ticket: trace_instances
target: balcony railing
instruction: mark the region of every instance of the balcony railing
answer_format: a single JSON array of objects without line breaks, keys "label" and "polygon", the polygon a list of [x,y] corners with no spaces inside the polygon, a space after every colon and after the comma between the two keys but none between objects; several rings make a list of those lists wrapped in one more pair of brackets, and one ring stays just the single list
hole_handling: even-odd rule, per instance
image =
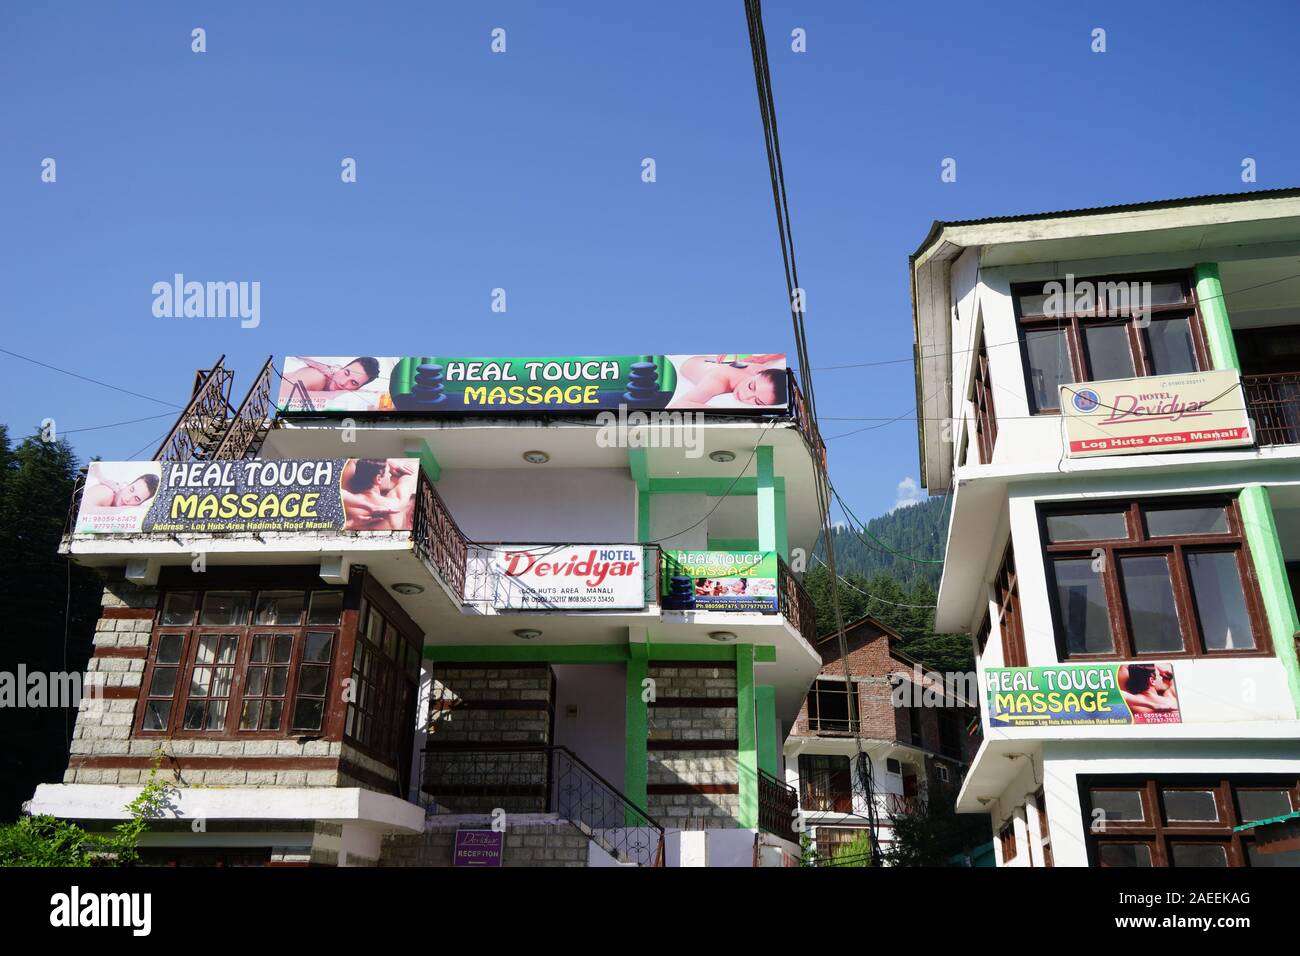
[{"label": "balcony railing", "polygon": [[422,557],[432,563],[454,595],[464,595],[468,544],[467,539],[456,523],[445,503],[423,471],[420,470],[413,530],[416,549]]},{"label": "balcony railing", "polygon": [[1300,373],[1243,375],[1242,381],[1248,414],[1255,424],[1257,442],[1262,445],[1300,444]]},{"label": "balcony railing", "polygon": [[785,617],[810,644],[815,644],[817,639],[815,612],[815,605],[811,597],[794,575],[784,560],[778,559],[778,591],[780,598],[780,610]]},{"label": "balcony railing", "polygon": [[811,415],[804,397],[792,370],[788,370],[789,402],[792,415],[812,452],[820,464],[822,472],[826,472],[826,447],[815,421]]},{"label": "balcony railing", "polygon": [[799,839],[794,827],[798,806],[798,795],[795,789],[762,770],[758,769],[759,828],[792,843],[798,843]]},{"label": "balcony railing", "polygon": [[512,749],[472,750],[429,748],[423,751],[416,802],[430,813],[491,813],[498,809],[511,813],[553,813],[568,822],[619,862],[658,867],[664,865],[664,828],[565,746],[521,745]]}]

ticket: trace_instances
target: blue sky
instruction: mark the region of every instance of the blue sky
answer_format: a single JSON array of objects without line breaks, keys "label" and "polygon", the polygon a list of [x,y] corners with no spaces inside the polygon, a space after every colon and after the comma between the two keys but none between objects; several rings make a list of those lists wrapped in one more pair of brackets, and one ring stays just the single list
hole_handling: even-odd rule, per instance
[{"label": "blue sky", "polygon": [[[0,7],[0,301],[5,349],[166,401],[183,402],[196,370],[225,352],[244,386],[268,354],[600,354],[793,350],[742,2],[700,3],[67,3]],[[912,370],[907,361],[851,371],[828,366],[909,358],[911,346],[907,259],[934,221],[1300,184],[1300,129],[1293,121],[1298,7],[1281,1],[1238,8],[1195,3],[901,4],[767,2],[764,10],[810,342],[834,481],[863,518],[894,507],[900,482],[918,477]],[[149,456],[171,421],[166,417],[114,428],[84,429],[168,412],[168,406],[95,386],[0,353],[0,418],[18,435],[53,417],[83,457]],[[179,272],[191,279],[261,282],[261,326],[242,330],[236,320],[154,318],[151,286]],[[358,183],[340,182],[342,158],[357,159]],[[1239,164],[1256,158],[1259,182],[1244,186]],[[492,288],[506,288],[508,312],[489,311]],[[492,28],[506,29],[507,53],[489,52]],[[206,29],[208,52],[191,53],[191,29]],[[1092,28],[1106,29],[1107,53],[1090,52]],[[939,181],[944,157],[957,159],[957,182]],[[43,158],[57,160],[57,183],[40,182]],[[656,159],[657,183],[640,181],[642,158]],[[789,50],[794,27],[807,30],[807,53]],[[892,424],[844,419],[902,416]]]}]

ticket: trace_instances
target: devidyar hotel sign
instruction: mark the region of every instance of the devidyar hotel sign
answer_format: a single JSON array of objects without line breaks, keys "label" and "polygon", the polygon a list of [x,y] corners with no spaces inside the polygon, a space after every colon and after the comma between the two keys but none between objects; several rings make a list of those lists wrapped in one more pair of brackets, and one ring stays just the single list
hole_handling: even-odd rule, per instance
[{"label": "devidyar hotel sign", "polygon": [[496,609],[642,609],[646,604],[644,548],[634,545],[569,545],[536,544],[496,546],[486,550],[485,581],[469,580],[468,592],[490,598]]},{"label": "devidyar hotel sign", "polygon": [[1223,370],[1060,385],[1060,406],[1065,423],[1068,456],[1076,458],[1251,445],[1253,440],[1238,371]]}]

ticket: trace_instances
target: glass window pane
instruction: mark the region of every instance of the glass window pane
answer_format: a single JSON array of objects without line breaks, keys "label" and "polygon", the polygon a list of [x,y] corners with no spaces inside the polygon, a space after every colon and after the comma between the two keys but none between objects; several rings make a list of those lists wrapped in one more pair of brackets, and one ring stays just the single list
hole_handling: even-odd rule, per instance
[{"label": "glass window pane", "polygon": [[171,592],[166,597],[161,617],[161,624],[169,626],[184,625],[189,625],[193,623],[196,606],[196,594],[192,592]]},{"label": "glass window pane", "polygon": [[1024,316],[1044,315],[1045,304],[1048,297],[1046,293],[1038,293],[1036,294],[1027,294],[1018,296],[1020,308],[1020,314]]},{"label": "glass window pane", "polygon": [[274,663],[286,663],[290,660],[292,648],[292,635],[284,634],[279,634],[274,636],[272,651],[272,659]]},{"label": "glass window pane", "polygon": [[224,699],[209,702],[208,707],[207,718],[205,729],[211,731],[219,731],[224,729],[225,718],[227,703]]},{"label": "glass window pane", "polygon": [[153,697],[170,697],[174,694],[178,669],[174,667],[156,667],[153,672],[149,693]]},{"label": "glass window pane", "polygon": [[299,694],[310,696],[324,696],[326,689],[329,667],[324,665],[305,665],[301,668],[298,691]]},{"label": "glass window pane", "polygon": [[1279,852],[1263,852],[1259,847],[1252,843],[1247,845],[1246,851],[1250,867],[1295,868],[1300,867],[1300,850],[1294,850]]},{"label": "glass window pane", "polygon": [[263,717],[261,725],[261,729],[266,730],[275,730],[280,728],[282,714],[284,704],[282,700],[274,699],[266,700],[263,711]]},{"label": "glass window pane", "polygon": [[250,592],[224,592],[210,591],[205,594],[200,620],[200,624],[222,626],[247,624],[250,607]]},{"label": "glass window pane", "polygon": [[1230,531],[1225,507],[1164,508],[1144,509],[1148,534],[1152,537],[1213,534],[1225,534]]},{"label": "glass window pane", "polygon": [[233,668],[227,667],[219,667],[214,669],[214,677],[209,697],[228,697],[233,677]]},{"label": "glass window pane", "polygon": [[1114,843],[1098,845],[1098,860],[1101,867],[1152,867],[1151,847],[1146,844],[1119,844]]},{"label": "glass window pane", "polygon": [[1059,407],[1059,385],[1074,382],[1067,336],[1064,329],[1025,330],[1024,337],[1030,389],[1036,409],[1055,409]]},{"label": "glass window pane", "polygon": [[1165,790],[1162,794],[1166,818],[1170,822],[1195,822],[1218,821],[1218,814],[1214,790]]},{"label": "glass window pane", "polygon": [[200,638],[196,654],[196,662],[202,664],[209,664],[214,662],[216,653],[217,635],[204,635]]},{"label": "glass window pane", "polygon": [[184,716],[184,730],[201,730],[203,725],[204,707],[202,702],[191,702],[186,705]]},{"label": "glass window pane", "polygon": [[183,642],[183,634],[164,634],[159,636],[155,660],[159,663],[179,663]]},{"label": "glass window pane", "polygon": [[288,667],[275,667],[270,669],[271,675],[270,688],[268,692],[269,695],[279,697],[284,695],[287,682]]},{"label": "glass window pane", "polygon": [[311,699],[305,698],[297,700],[294,712],[292,725],[295,730],[317,730],[321,728],[324,701],[320,699]]},{"label": "glass window pane", "polygon": [[1127,325],[1085,325],[1082,331],[1092,380],[1105,380],[1131,378],[1136,376]]},{"label": "glass window pane", "polygon": [[1099,823],[1118,822],[1140,822],[1145,819],[1142,792],[1136,789],[1091,790],[1091,803],[1094,811],[1103,811],[1097,818]]},{"label": "glass window pane", "polygon": [[260,625],[296,625],[300,623],[305,602],[305,594],[301,591],[270,591],[259,593],[254,623]]},{"label": "glass window pane", "polygon": [[220,644],[219,659],[219,663],[233,663],[235,658],[235,654],[237,647],[237,635],[222,635]]},{"label": "glass window pane", "polygon": [[383,617],[372,607],[367,619],[366,632],[366,638],[370,641],[372,645],[378,647],[381,643],[382,635],[385,624]]},{"label": "glass window pane", "polygon": [[1054,564],[1058,606],[1068,653],[1108,653],[1114,650],[1105,585],[1101,573],[1093,570],[1091,557],[1074,559],[1055,559]]},{"label": "glass window pane", "polygon": [[1293,809],[1289,792],[1284,789],[1261,789],[1257,790],[1237,790],[1236,794],[1242,823],[1273,818],[1290,813]]},{"label": "glass window pane", "polygon": [[1152,282],[1149,296],[1149,301],[1152,306],[1178,304],[1186,301],[1187,297],[1181,282],[1177,281],[1168,281],[1164,282]]},{"label": "glass window pane", "polygon": [[261,634],[253,636],[253,644],[250,657],[251,661],[260,663],[269,661],[270,645],[271,635]]},{"label": "glass window pane", "polygon": [[1153,318],[1146,330],[1149,352],[1154,374],[1161,375],[1191,372],[1199,369],[1189,321],[1186,317],[1172,318]]},{"label": "glass window pane", "polygon": [[1235,552],[1187,553],[1187,564],[1196,608],[1206,649],[1211,651],[1249,649],[1256,647],[1245,603],[1244,591]]},{"label": "glass window pane", "polygon": [[264,692],[264,688],[266,680],[266,668],[262,666],[249,667],[245,693],[248,696],[261,696]]},{"label": "glass window pane", "polygon": [[190,695],[198,697],[206,697],[211,679],[211,673],[212,669],[208,667],[196,667],[191,674]]},{"label": "glass window pane", "polygon": [[303,661],[326,663],[330,662],[333,635],[329,633],[309,632],[306,637],[303,656]]},{"label": "glass window pane", "polygon": [[342,601],[343,595],[341,591],[317,591],[312,593],[308,623],[313,625],[338,624],[341,618]]},{"label": "glass window pane", "polygon": [[1171,844],[1171,864],[1176,867],[1228,867],[1228,858],[1226,848],[1220,845],[1193,843],[1189,844]]},{"label": "glass window pane", "polygon": [[1163,555],[1127,557],[1120,560],[1120,575],[1124,586],[1126,608],[1134,649],[1138,653],[1175,652],[1183,650],[1183,643],[1167,558]]},{"label": "glass window pane", "polygon": [[143,722],[143,730],[166,730],[169,722],[172,703],[168,700],[149,700],[146,704]]},{"label": "glass window pane", "polygon": [[1054,543],[1076,541],[1122,539],[1128,537],[1125,512],[1049,515],[1046,519],[1049,540]]},{"label": "glass window pane", "polygon": [[259,698],[254,700],[246,700],[243,705],[240,722],[240,730],[256,730],[260,721],[262,702]]}]

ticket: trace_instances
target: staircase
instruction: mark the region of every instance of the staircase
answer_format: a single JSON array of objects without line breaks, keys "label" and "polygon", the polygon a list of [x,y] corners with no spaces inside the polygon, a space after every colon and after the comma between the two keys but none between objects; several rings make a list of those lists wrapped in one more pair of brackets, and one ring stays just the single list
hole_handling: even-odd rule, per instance
[{"label": "staircase", "polygon": [[270,428],[272,357],[268,358],[237,410],[229,402],[235,373],[225,367],[223,354],[211,368],[197,371],[192,397],[153,457],[156,461],[207,461],[255,458]]}]

